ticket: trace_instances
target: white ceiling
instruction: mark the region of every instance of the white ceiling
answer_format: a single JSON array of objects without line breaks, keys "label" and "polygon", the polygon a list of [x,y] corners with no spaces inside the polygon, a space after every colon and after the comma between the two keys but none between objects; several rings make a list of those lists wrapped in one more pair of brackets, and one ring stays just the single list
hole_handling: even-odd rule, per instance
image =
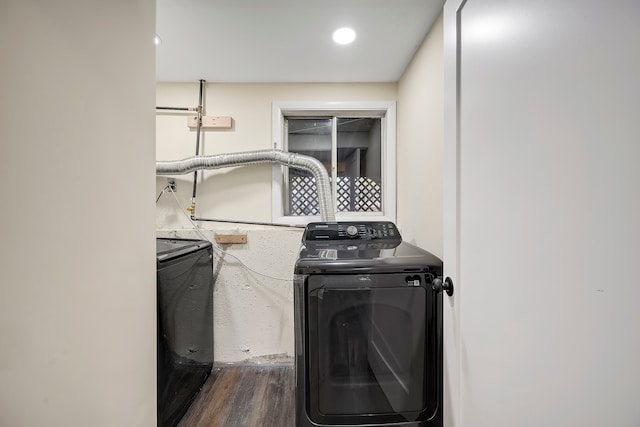
[{"label": "white ceiling", "polygon": [[[156,31],[162,42],[156,49],[156,80],[163,82],[192,82],[203,79],[209,82],[394,82],[398,80],[441,10],[445,0],[157,0],[157,16]],[[355,42],[345,46],[335,44],[331,38],[332,31],[343,26],[352,27],[358,33]]]}]

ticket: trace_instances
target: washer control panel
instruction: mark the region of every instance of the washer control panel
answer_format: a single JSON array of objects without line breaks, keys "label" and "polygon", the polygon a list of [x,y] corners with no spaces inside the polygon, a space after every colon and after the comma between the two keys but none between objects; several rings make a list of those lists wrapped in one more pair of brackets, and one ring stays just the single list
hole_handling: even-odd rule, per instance
[{"label": "washer control panel", "polygon": [[384,221],[370,222],[340,222],[332,223],[322,222],[308,223],[302,240],[306,242],[312,241],[333,240],[387,240],[400,241],[401,237],[397,227],[392,222]]}]

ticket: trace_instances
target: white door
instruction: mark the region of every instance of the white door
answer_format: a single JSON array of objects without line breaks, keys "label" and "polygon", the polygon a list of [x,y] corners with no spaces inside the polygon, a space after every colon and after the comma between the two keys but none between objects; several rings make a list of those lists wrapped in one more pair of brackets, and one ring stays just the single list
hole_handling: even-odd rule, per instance
[{"label": "white door", "polygon": [[446,117],[445,144],[445,274],[453,279],[456,289],[453,297],[445,300],[445,387],[446,427],[640,427],[640,0],[448,0],[445,6]]}]

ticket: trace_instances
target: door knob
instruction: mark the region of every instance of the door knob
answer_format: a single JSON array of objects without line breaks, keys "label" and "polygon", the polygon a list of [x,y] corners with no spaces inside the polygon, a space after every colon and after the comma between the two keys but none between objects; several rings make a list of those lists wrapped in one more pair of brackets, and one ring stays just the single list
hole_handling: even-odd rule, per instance
[{"label": "door knob", "polygon": [[432,280],[431,286],[433,290],[439,293],[444,290],[448,296],[452,296],[454,292],[454,287],[452,279],[450,277],[446,277],[443,283],[441,276]]}]

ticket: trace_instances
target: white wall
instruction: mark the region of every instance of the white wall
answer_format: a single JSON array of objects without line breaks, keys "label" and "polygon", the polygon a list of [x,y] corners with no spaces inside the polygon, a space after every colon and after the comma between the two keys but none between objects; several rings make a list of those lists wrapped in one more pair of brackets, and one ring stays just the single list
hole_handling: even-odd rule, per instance
[{"label": "white wall", "polygon": [[13,427],[48,426],[155,426],[156,372],[154,229],[153,219],[154,175],[154,45],[155,1],[125,2],[4,0],[0,5],[0,163],[2,255],[0,261],[0,425]]},{"label": "white wall", "polygon": [[443,218],[442,214],[443,186],[442,168],[444,112],[443,83],[444,78],[443,63],[443,24],[441,16],[435,22],[398,84],[397,161],[397,222],[402,232],[404,239],[442,257],[442,236]]},{"label": "white wall", "polygon": [[[234,126],[233,130],[204,131],[202,154],[211,154],[273,148],[271,129],[271,110],[273,101],[353,101],[396,100],[396,83],[378,84],[221,84],[207,83],[205,94],[205,115],[233,116]],[[205,171],[202,175],[203,184],[198,189],[197,215],[203,217],[271,222],[271,165],[257,165],[250,167]],[[157,160],[172,160],[195,155],[195,131],[188,131],[185,116],[157,115]],[[157,105],[182,106],[196,106],[198,101],[198,83],[184,84],[159,83],[157,87]],[[185,203],[190,202],[192,175],[178,176],[178,193]],[[158,228],[171,228],[177,225],[172,211],[166,211],[160,206],[158,210]],[[166,178],[158,178],[158,191],[166,184]]]},{"label": "white wall", "polygon": [[[214,357],[217,362],[237,362],[247,360],[266,360],[292,356],[294,351],[292,282],[265,277],[249,272],[226,255],[216,282],[214,294]],[[360,101],[397,99],[396,84],[208,84],[205,90],[205,115],[233,116],[234,122],[233,130],[205,131],[202,155],[272,148],[271,133],[271,105],[273,101]],[[271,164],[246,167],[205,171],[198,187],[196,212],[199,217],[220,219],[271,222]],[[247,233],[248,244],[232,245],[226,249],[254,269],[279,279],[292,280],[294,264],[299,248],[302,229],[208,222],[198,222],[201,227],[212,232],[206,235],[213,239],[213,232],[234,232]],[[157,140],[156,151],[158,160],[171,160],[195,155],[195,132],[187,130],[186,116],[159,114],[157,118]],[[187,229],[193,227],[178,209],[172,196],[167,194],[158,201],[156,221],[159,236],[197,237]],[[157,105],[172,106],[196,106],[198,101],[198,83],[188,84],[159,83],[157,87]],[[178,199],[184,209],[190,204],[193,175],[176,176]],[[166,177],[158,177],[156,181],[157,194],[166,184]]]}]

